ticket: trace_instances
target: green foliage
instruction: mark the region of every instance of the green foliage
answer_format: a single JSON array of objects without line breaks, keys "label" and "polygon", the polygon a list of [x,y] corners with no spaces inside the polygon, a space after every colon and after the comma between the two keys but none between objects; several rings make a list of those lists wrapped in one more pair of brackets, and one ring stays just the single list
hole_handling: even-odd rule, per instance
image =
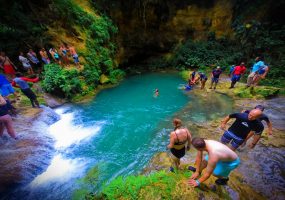
[{"label": "green foliage", "polygon": [[191,173],[188,171],[174,174],[163,171],[159,171],[161,172],[154,173],[148,176],[141,175],[139,176],[129,176],[124,179],[124,178],[120,176],[113,180],[110,184],[103,187],[101,195],[95,198],[112,199],[142,199],[147,198],[142,194],[149,193],[152,199],[171,199],[173,191],[175,193],[175,186],[181,179],[190,177]]},{"label": "green foliage", "polygon": [[109,78],[111,82],[112,83],[116,83],[120,80],[121,80],[125,77],[126,73],[123,71],[119,69],[116,69],[112,71],[111,70]]},{"label": "green foliage", "polygon": [[242,57],[241,53],[235,53],[234,48],[229,47],[229,42],[225,43],[224,40],[226,39],[220,40],[215,40],[214,41],[212,37],[210,41],[203,41],[195,42],[191,40],[186,41],[186,43],[180,47],[174,56],[171,62],[171,65],[179,69],[191,67],[208,66],[217,65],[226,66],[230,64],[235,63]]},{"label": "green foliage", "polygon": [[79,80],[79,75],[78,71],[74,69],[72,70],[67,70],[56,64],[50,64],[44,66],[44,79],[42,82],[42,86],[45,91],[58,96],[67,98],[71,99],[74,95],[74,94],[79,93],[82,91],[82,84],[80,78]]},{"label": "green foliage", "polygon": [[99,181],[101,181],[99,171],[100,173],[100,167],[99,165],[90,169],[87,173],[84,178],[80,179],[78,182],[80,186],[80,189],[76,190],[73,194],[73,199],[93,199],[94,193],[93,195],[93,191],[97,191],[99,187]]}]

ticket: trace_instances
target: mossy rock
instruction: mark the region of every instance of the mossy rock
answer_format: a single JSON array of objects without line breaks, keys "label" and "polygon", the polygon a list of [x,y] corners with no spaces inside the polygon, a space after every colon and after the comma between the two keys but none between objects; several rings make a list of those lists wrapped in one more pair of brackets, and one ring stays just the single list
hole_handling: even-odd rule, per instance
[{"label": "mossy rock", "polygon": [[110,80],[106,75],[102,74],[100,77],[100,82],[101,84],[105,84],[110,82]]},{"label": "mossy rock", "polygon": [[[228,195],[226,190],[222,187],[217,187],[214,191],[210,189],[207,185],[203,183],[200,188],[194,188],[189,186],[187,182],[190,176],[191,176],[191,172],[187,170],[181,170],[175,173],[163,171],[156,172],[151,174],[147,176],[142,175],[136,176],[129,176],[125,178],[121,177],[116,178],[108,185],[103,188],[102,193],[93,199],[141,199],[149,200],[160,199],[200,199],[201,197],[204,199],[231,199]],[[211,176],[211,178],[205,182],[207,183],[212,182],[213,184],[214,180]]]},{"label": "mossy rock", "polygon": [[234,94],[239,97],[244,98],[268,98],[276,96],[279,94],[280,90],[279,88],[264,86],[258,86],[260,87],[252,88],[247,88],[243,87],[235,88],[234,90]]}]

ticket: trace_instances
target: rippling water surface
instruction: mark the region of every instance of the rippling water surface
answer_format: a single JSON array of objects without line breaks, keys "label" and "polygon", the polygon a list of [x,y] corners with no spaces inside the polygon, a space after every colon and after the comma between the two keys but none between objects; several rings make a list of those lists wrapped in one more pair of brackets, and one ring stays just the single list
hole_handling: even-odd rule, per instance
[{"label": "rippling water surface", "polygon": [[[74,190],[79,186],[77,180],[85,175],[88,170],[96,166],[100,166],[100,180],[107,182],[120,175],[136,174],[142,169],[156,152],[164,151],[169,139],[169,131],[173,129],[171,121],[175,115],[181,115],[181,111],[187,107],[187,112],[183,114],[182,118],[198,122],[202,122],[229,113],[231,109],[231,105],[228,98],[218,95],[211,97],[211,103],[207,103],[207,99],[198,99],[191,95],[191,91],[187,93],[177,88],[183,81],[178,74],[166,73],[154,73],[142,75],[134,76],[123,81],[119,86],[101,91],[94,100],[86,104],[68,105],[63,106],[55,110],[60,115],[61,119],[49,127],[49,134],[54,140],[54,147],[55,151],[49,165],[43,172],[38,174],[31,182],[18,190],[16,197],[20,197],[28,199],[70,199]],[[155,88],[159,88],[159,96],[154,98],[153,94]]]}]

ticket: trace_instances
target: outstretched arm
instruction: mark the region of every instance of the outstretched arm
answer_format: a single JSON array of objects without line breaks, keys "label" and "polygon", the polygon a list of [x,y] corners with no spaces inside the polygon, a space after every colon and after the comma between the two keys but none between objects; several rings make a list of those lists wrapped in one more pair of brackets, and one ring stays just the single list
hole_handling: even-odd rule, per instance
[{"label": "outstretched arm", "polygon": [[210,177],[214,170],[216,166],[216,164],[218,160],[215,159],[217,158],[209,158],[207,166],[206,171],[199,179],[193,180],[193,179],[189,181],[189,184],[194,187],[196,187],[200,185],[200,183],[201,183],[205,181]]},{"label": "outstretched arm", "polygon": [[190,178],[190,179],[194,179],[198,178],[199,174],[200,174],[200,170],[202,159],[203,151],[198,151],[196,157],[195,163],[196,169],[195,173],[193,173],[191,177]]}]

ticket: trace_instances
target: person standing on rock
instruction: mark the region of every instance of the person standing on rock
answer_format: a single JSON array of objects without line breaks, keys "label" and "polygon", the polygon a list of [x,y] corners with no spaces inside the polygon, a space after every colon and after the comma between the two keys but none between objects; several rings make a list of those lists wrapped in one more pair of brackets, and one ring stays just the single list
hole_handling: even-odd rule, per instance
[{"label": "person standing on rock", "polygon": [[204,89],[206,81],[208,80],[207,76],[202,72],[198,72],[200,80],[201,85],[201,89]]},{"label": "person standing on rock", "polygon": [[[264,78],[268,72],[268,66],[266,66],[263,60],[263,56],[258,56],[260,57],[256,57],[255,61],[256,61],[252,68],[251,72],[248,77],[247,82],[247,87],[254,86],[257,84],[256,81],[258,82],[260,78],[261,75],[263,79]],[[261,71],[265,71],[264,72],[260,74]],[[264,70],[265,69],[267,70]]]},{"label": "person standing on rock", "polygon": [[[201,183],[205,181],[212,175],[218,178],[215,183],[219,185],[226,185],[229,179],[229,176],[232,171],[239,166],[240,160],[238,156],[235,152],[225,145],[217,141],[212,140],[208,140],[201,138],[193,138],[192,144],[196,150],[198,150],[195,163],[197,168],[192,167],[192,171],[194,171],[188,182],[190,186],[194,187],[198,187]],[[206,167],[206,169],[202,176],[198,178],[202,172]],[[203,154],[204,150],[207,154],[203,159]]]},{"label": "person standing on rock", "polygon": [[[34,106],[35,108],[35,104],[37,108],[40,108],[39,103],[37,99],[37,97],[34,93],[30,88],[27,82],[27,78],[23,77],[21,73],[17,72],[16,74],[16,78],[13,79],[12,85],[14,86],[18,86],[20,88],[24,95],[28,97],[29,98],[33,108]],[[38,80],[37,77],[36,80]]]},{"label": "person standing on rock", "polygon": [[[175,166],[178,170],[180,165],[180,160],[190,148],[191,142],[191,137],[192,137],[190,132],[187,128],[182,126],[182,123],[180,119],[176,118],[173,121],[174,129],[175,130],[170,133],[170,142],[168,146],[166,147],[171,151],[175,165]],[[175,170],[171,167],[170,171],[174,171]]]},{"label": "person standing on rock", "polygon": [[214,91],[216,88],[217,84],[219,80],[219,78],[222,73],[222,69],[218,66],[217,68],[213,70],[211,76],[212,74],[211,81],[211,85],[209,89],[212,89],[213,83],[214,85]]},{"label": "person standing on rock", "polygon": [[[248,113],[234,113],[229,115],[225,118],[224,119],[221,124],[221,128],[225,131],[221,138],[221,142],[224,144],[227,144],[231,142],[231,144],[230,148],[234,151],[241,145],[242,145],[250,132],[250,131],[254,131],[256,134],[260,134],[263,132],[264,128],[263,124],[258,120],[262,115],[263,114],[261,110],[257,109],[254,109]],[[228,121],[233,118],[234,118],[236,119],[234,123],[226,130],[226,125]],[[255,138],[252,144],[254,145],[258,142],[258,138]]]},{"label": "person standing on rock", "polygon": [[245,73],[246,69],[244,62],[243,61],[240,65],[235,67],[232,72],[231,85],[229,89],[234,88],[234,87],[237,81],[238,82],[240,80],[241,76]]}]

